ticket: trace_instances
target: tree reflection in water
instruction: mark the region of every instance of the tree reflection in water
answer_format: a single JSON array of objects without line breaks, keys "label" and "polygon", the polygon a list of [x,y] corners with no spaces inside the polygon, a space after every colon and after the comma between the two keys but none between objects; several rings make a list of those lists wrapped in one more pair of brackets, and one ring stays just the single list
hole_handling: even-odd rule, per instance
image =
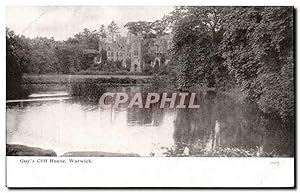
[{"label": "tree reflection in water", "polygon": [[203,93],[197,96],[204,98],[200,100],[200,109],[177,109],[174,125],[174,140],[176,145],[172,149],[167,152],[167,155],[183,155],[184,148],[188,147],[191,155],[202,156],[274,156],[278,155],[285,156],[293,156],[293,148],[292,125],[284,127],[279,119],[272,118],[259,112],[253,104],[239,104],[222,94]]},{"label": "tree reflection in water", "polygon": [[[30,88],[32,93],[56,90],[68,92],[73,96],[70,100],[55,102],[44,102],[12,104],[7,106],[8,124],[8,141],[24,143],[24,145],[34,145],[43,136],[43,144],[51,144],[57,148],[67,151],[69,146],[80,149],[100,148],[102,152],[109,148],[113,150],[138,153],[144,155],[158,156],[157,152],[151,151],[159,149],[168,156],[294,156],[293,122],[282,123],[280,119],[259,112],[254,104],[242,104],[222,93],[208,92],[198,92],[195,100],[200,105],[200,109],[192,109],[160,108],[159,103],[153,104],[148,108],[126,108],[126,105],[118,108],[100,109],[99,104],[99,99],[105,92],[126,93],[131,97],[138,92],[144,95],[151,92],[162,93],[162,90],[148,86],[117,86],[105,85],[83,82],[61,87],[50,85],[44,85]],[[64,138],[62,144],[51,143],[58,138]],[[64,114],[69,113],[71,117],[58,116],[60,110]],[[77,142],[83,139],[82,135],[89,139],[84,142]],[[119,144],[109,139],[114,138]],[[24,135],[25,131],[31,135]],[[44,128],[43,133],[40,128]],[[76,140],[80,135],[80,140]],[[59,127],[55,123],[59,123]]]},{"label": "tree reflection in water", "polygon": [[[187,108],[181,109],[161,109],[158,103],[150,105],[150,108],[122,108],[110,109],[116,113],[123,111],[127,111],[127,124],[133,126],[137,125],[144,126],[159,126],[162,122],[166,113],[171,113],[175,110],[173,123],[174,131],[173,135],[174,143],[174,147],[166,147],[169,151],[165,154],[174,156],[182,155],[186,146],[189,150],[189,154],[199,156],[275,156],[279,155],[284,156],[293,156],[293,124],[288,125],[284,125],[280,120],[260,112],[254,104],[242,104],[221,93],[217,93],[212,91],[202,92],[197,93],[196,98],[200,105],[200,109],[191,109]],[[106,92],[120,92],[127,93],[131,99],[135,93],[139,92],[145,95],[150,92],[155,92],[151,86],[112,87],[102,86],[91,84],[83,84],[83,86],[78,85],[74,87],[77,92],[80,90],[81,102],[97,104],[99,96]]]}]

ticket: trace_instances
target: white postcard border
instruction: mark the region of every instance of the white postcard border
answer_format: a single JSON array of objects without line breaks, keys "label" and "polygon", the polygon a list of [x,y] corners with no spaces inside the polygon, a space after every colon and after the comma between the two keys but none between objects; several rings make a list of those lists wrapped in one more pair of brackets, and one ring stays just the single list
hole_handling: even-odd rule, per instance
[{"label": "white postcard border", "polygon": [[[7,186],[10,187],[201,187],[284,187],[288,188],[294,186],[294,158],[229,158],[195,157],[134,157],[99,157],[95,158],[85,157],[70,158],[66,157],[19,157],[7,156]],[[89,160],[93,163],[70,163],[68,159]],[[50,163],[50,159],[55,161],[64,159],[66,163]],[[31,160],[30,163],[22,163],[22,160]],[[32,163],[33,159],[36,163]]]}]

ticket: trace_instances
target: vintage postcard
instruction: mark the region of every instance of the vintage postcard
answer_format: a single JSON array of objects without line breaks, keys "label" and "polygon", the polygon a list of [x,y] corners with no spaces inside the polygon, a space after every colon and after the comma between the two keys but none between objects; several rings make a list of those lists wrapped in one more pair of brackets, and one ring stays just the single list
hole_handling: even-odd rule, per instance
[{"label": "vintage postcard", "polygon": [[18,187],[196,187],[277,187],[294,188],[295,112],[294,7],[288,6],[6,6],[6,146],[7,186],[11,188]]}]

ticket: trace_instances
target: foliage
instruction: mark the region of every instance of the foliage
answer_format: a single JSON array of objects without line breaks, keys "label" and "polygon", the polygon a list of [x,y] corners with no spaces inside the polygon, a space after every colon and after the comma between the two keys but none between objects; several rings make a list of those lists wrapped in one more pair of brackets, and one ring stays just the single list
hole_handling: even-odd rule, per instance
[{"label": "foliage", "polygon": [[294,103],[293,92],[294,94],[293,77],[293,10],[289,7],[239,7],[231,9],[225,17],[224,27],[225,31],[221,47],[225,61],[225,64],[241,86],[245,97],[249,100],[257,102],[261,110],[267,113],[274,113],[281,116],[284,120],[287,117],[292,116]]},{"label": "foliage", "polygon": [[98,33],[100,37],[101,42],[102,41],[106,39],[104,38],[107,38],[107,31],[105,26],[103,25],[101,25]]},{"label": "foliage", "polygon": [[153,23],[151,22],[143,21],[139,21],[137,22],[129,22],[123,27],[126,27],[129,31],[131,33],[135,35],[142,35],[144,37],[149,37],[152,35],[150,34],[154,35],[152,31]]},{"label": "foliage", "polygon": [[182,13],[182,18],[175,22],[173,31],[174,35],[173,42],[174,46],[173,50],[173,54],[177,61],[179,68],[179,85],[183,88],[189,88],[200,83],[206,83],[211,86],[215,86],[217,79],[223,76],[226,72],[223,68],[222,64],[223,60],[219,53],[218,48],[219,44],[220,44],[223,32],[221,25],[222,22],[223,8],[219,7],[182,7],[176,11]]},{"label": "foliage", "polygon": [[119,29],[117,25],[113,20],[107,27],[108,33],[112,42],[114,42],[117,34],[119,33]]},{"label": "foliage", "polygon": [[145,74],[150,74],[148,75],[152,74],[152,71],[153,69],[151,65],[146,63],[144,66],[143,70]]},{"label": "foliage", "polygon": [[93,64],[93,57],[86,54],[84,54],[84,51],[85,47],[81,45],[60,45],[62,46],[57,46],[55,49],[55,54],[58,60],[59,66],[59,72],[63,73],[64,74],[72,74],[80,70],[85,70]]},{"label": "foliage", "polygon": [[29,46],[25,40],[24,42],[24,37],[21,37],[17,35],[11,30],[7,28],[6,29],[6,92],[7,90],[6,97],[8,99],[13,99],[18,98],[23,96],[24,94],[23,90],[21,86],[22,82],[22,72],[26,67],[29,62],[30,64],[30,51]]},{"label": "foliage", "polygon": [[[16,36],[18,40],[28,47],[28,49],[18,49],[19,58],[22,58],[23,61],[20,66],[22,72],[32,74],[69,74],[76,73],[79,71],[83,71],[87,69],[93,65],[94,61],[95,54],[86,53],[86,50],[90,50],[97,51],[99,47],[99,42],[104,41],[107,36],[105,26],[101,25],[99,30],[92,30],[86,29],[63,42],[59,41],[56,41],[52,38],[39,37],[31,39],[23,37]],[[105,50],[101,50],[98,56],[102,56],[102,61],[101,65],[107,64],[107,55]]]},{"label": "foliage", "polygon": [[100,31],[94,30],[90,31],[90,30],[86,28],[82,30],[84,31],[77,34],[75,34],[73,38],[69,38],[66,42],[66,44],[76,44],[87,45],[88,48],[94,49],[98,50],[100,40],[105,37],[106,37],[106,31],[101,26]]},{"label": "foliage", "polygon": [[163,150],[165,150],[164,155],[168,157],[182,157],[186,156],[207,157],[276,157],[278,156],[274,151],[270,152],[266,152],[262,151],[259,147],[246,149],[242,147],[220,147],[216,149],[212,149],[210,150],[199,148],[200,147],[196,148],[191,147],[191,149],[189,153],[189,155],[185,155],[183,152],[186,146],[185,146],[181,144],[177,144],[176,146],[172,147],[162,147]]},{"label": "foliage", "polygon": [[107,51],[106,51],[102,49],[103,50],[100,50],[101,64],[103,65],[107,63]]},{"label": "foliage", "polygon": [[293,60],[293,9],[290,7],[234,7],[230,8],[218,7],[177,7],[175,11],[168,17],[169,24],[173,27],[174,39],[173,58],[177,62],[179,76],[178,81],[180,88],[190,88],[198,84],[204,83],[210,87],[225,88],[239,87],[243,93],[244,99],[256,103],[263,112],[276,116],[280,116],[283,120],[288,121],[293,120],[294,97]]},{"label": "foliage", "polygon": [[41,37],[36,37],[38,38],[30,39],[26,39],[29,45],[30,43],[31,57],[32,55],[30,64],[27,65],[26,70],[22,71],[25,73],[35,73],[39,74],[48,73],[57,73],[59,72],[59,68],[58,61],[55,54],[54,49],[54,48],[57,44],[57,42],[52,39],[45,38]]}]

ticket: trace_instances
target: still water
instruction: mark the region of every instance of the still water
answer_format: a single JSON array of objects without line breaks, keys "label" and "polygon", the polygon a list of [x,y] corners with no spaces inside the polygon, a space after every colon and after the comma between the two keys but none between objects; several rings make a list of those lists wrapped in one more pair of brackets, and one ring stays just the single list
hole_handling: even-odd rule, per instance
[{"label": "still water", "polygon": [[[293,156],[293,131],[292,127],[283,126],[279,120],[267,117],[258,111],[254,105],[240,103],[221,93],[197,92],[197,100],[200,105],[200,109],[173,109],[167,108],[161,109],[155,104],[148,109],[130,108],[113,108],[103,109],[99,107],[98,101],[101,95],[106,92],[122,92],[132,96],[136,93],[160,92],[150,85],[114,87],[82,84],[80,85],[40,85],[30,86],[29,94],[25,101],[14,101],[7,104],[7,144],[18,144],[54,150],[59,155],[73,151],[98,151],[120,153],[134,153],[144,156],[166,156],[176,152],[176,155],[184,154],[188,155],[205,156],[210,155],[204,152],[215,152],[221,149],[230,151],[233,149],[254,152],[254,156]],[[261,153],[266,152],[271,154]]]}]

